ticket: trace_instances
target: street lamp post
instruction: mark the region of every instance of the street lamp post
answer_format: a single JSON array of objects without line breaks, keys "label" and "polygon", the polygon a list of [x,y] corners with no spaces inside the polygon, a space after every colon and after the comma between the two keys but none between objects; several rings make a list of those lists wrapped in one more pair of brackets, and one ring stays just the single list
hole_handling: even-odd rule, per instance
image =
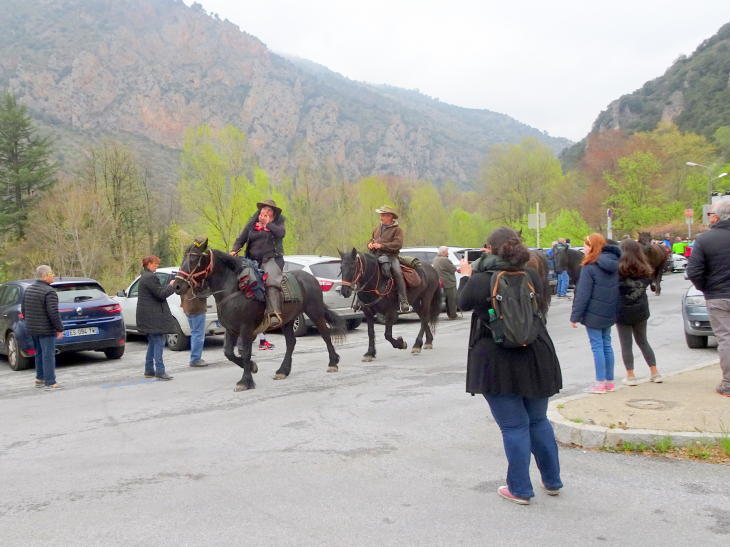
[{"label": "street lamp post", "polygon": [[729,173],[726,172],[721,174],[717,177],[711,179],[711,171],[710,167],[692,162],[686,162],[686,165],[694,167],[703,167],[707,169],[708,179],[708,197],[707,204],[712,205],[711,194],[712,181],[716,180],[725,176]]}]

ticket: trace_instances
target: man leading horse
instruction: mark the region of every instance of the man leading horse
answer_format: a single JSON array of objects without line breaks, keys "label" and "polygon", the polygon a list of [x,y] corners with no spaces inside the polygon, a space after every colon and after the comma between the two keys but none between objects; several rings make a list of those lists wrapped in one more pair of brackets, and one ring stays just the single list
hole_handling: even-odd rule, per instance
[{"label": "man leading horse", "polygon": [[265,279],[267,307],[266,312],[269,317],[271,327],[281,326],[282,300],[281,284],[283,276],[282,272],[284,264],[283,255],[283,239],[286,233],[285,220],[281,210],[273,200],[269,199],[257,204],[258,210],[251,218],[239,236],[234,243],[230,254],[236,256],[246,244],[245,257],[257,262],[266,275]]},{"label": "man leading horse", "polygon": [[398,215],[392,207],[386,205],[374,211],[380,215],[380,225],[373,230],[372,239],[368,242],[367,246],[371,253],[376,254],[385,274],[391,274],[396,285],[401,312],[406,313],[411,309],[407,299],[406,287],[399,259],[399,252],[403,245],[404,233],[397,221]]}]

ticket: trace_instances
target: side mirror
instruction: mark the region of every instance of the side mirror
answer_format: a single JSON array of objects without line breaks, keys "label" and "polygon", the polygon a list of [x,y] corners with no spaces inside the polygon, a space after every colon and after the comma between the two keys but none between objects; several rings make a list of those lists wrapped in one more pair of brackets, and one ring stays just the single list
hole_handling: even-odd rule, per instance
[{"label": "side mirror", "polygon": [[126,294],[124,290],[120,290],[115,294],[119,297],[126,297]]}]

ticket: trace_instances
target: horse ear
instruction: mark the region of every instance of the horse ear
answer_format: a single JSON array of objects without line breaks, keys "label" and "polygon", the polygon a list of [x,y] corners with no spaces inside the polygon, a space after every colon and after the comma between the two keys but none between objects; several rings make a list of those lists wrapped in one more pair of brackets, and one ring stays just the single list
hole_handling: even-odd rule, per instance
[{"label": "horse ear", "polygon": [[339,249],[338,247],[337,250],[337,251],[341,258],[342,258],[343,254]]},{"label": "horse ear", "polygon": [[351,255],[354,260],[357,256],[357,252],[356,248],[353,247],[352,252],[351,250]]}]

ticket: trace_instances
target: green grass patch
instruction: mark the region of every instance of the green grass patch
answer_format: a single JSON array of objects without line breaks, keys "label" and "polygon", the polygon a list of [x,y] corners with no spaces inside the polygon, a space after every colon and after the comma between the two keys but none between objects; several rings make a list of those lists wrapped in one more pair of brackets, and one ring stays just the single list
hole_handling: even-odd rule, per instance
[{"label": "green grass patch", "polygon": [[655,448],[659,453],[664,454],[674,448],[672,436],[668,435],[660,439],[655,442]]}]

